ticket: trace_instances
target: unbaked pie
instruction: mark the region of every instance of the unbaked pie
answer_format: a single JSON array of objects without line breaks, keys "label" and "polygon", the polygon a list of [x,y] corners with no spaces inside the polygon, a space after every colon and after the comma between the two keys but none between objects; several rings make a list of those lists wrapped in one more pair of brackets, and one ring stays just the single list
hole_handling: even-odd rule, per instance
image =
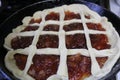
[{"label": "unbaked pie", "polygon": [[116,62],[119,59],[120,55],[120,39],[118,34],[110,22],[109,23],[107,19],[108,18],[99,16],[97,13],[91,10],[86,6],[81,4],[73,4],[69,5],[64,5],[60,7],[56,7],[51,9],[46,9],[42,11],[39,11],[35,12],[33,16],[28,16],[23,19],[23,24],[12,30],[14,31],[8,35],[5,39],[4,47],[8,49],[9,50],[5,58],[5,65],[9,71],[11,71],[15,77],[19,79],[26,80],[94,80],[102,78],[104,76],[109,73]]}]

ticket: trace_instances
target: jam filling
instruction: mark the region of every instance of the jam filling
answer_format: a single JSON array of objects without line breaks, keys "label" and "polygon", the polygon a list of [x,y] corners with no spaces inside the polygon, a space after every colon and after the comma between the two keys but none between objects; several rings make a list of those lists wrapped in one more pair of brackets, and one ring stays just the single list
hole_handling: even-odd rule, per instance
[{"label": "jam filling", "polygon": [[65,16],[64,20],[68,20],[75,19],[81,19],[81,17],[78,13],[76,14],[73,12],[67,11],[65,12]]},{"label": "jam filling", "polygon": [[97,57],[96,59],[101,69],[103,67],[105,62],[107,61],[108,57]]},{"label": "jam filling", "polygon": [[112,46],[109,44],[108,43],[108,39],[106,35],[102,34],[90,34],[90,36],[92,47],[98,50],[107,49],[108,49]]},{"label": "jam filling", "polygon": [[[47,80],[48,77],[54,74],[56,74],[58,68],[59,62],[59,56],[53,55],[34,55],[33,59],[32,60],[33,63],[30,67],[27,73],[34,78],[36,79],[34,80]],[[16,63],[19,69],[24,70],[25,66],[24,62],[25,63],[26,63],[27,57],[27,55],[19,54],[15,54],[14,57],[16,61]]]},{"label": "jam filling", "polygon": [[45,18],[46,22],[48,20],[54,20],[59,21],[60,20],[59,15],[60,17],[59,13],[52,12],[48,14],[47,14]]},{"label": "jam filling", "polygon": [[40,35],[39,39],[36,46],[38,47],[36,48],[49,48],[47,47],[52,48],[58,48],[59,43],[58,45],[59,40],[57,35]]},{"label": "jam filling", "polygon": [[69,49],[84,48],[87,49],[85,35],[83,34],[76,34],[72,35],[66,35],[66,47]]},{"label": "jam filling", "polygon": [[105,31],[105,30],[99,22],[98,24],[92,23],[86,23],[88,28],[89,29],[101,31]]},{"label": "jam filling", "polygon": [[38,26],[28,26],[23,30],[20,32],[30,31],[34,31],[38,29],[40,27]]},{"label": "jam filling", "polygon": [[[68,60],[67,64],[68,66],[69,80],[84,80],[84,78],[89,77],[91,74],[91,61],[90,57],[83,56],[79,54],[74,55],[68,56]],[[100,66],[101,67],[102,67],[104,63],[105,63],[108,58],[106,57],[98,57],[100,58],[97,57],[96,59],[98,62]]]},{"label": "jam filling", "polygon": [[35,23],[39,23],[43,20],[41,19],[31,19],[32,20],[28,23],[32,24]]},{"label": "jam filling", "polygon": [[18,53],[14,55],[14,59],[16,60],[16,64],[17,66],[20,70],[24,70],[27,60],[28,55],[20,54]]},{"label": "jam filling", "polygon": [[91,62],[90,58],[77,54],[78,55],[72,55],[68,56],[67,61],[69,62],[67,63],[68,67],[69,79],[70,80],[85,80],[81,78],[85,77],[83,76],[87,77],[91,75]]},{"label": "jam filling", "polygon": [[85,15],[86,20],[87,19],[90,19],[90,15]]},{"label": "jam filling", "polygon": [[[45,80],[50,76],[54,74],[56,74],[58,68],[59,62],[60,61],[59,56],[55,55],[36,55],[38,54],[34,55],[33,60],[32,58],[33,63],[30,67],[27,73],[34,78],[36,79],[34,80]],[[68,70],[69,80],[81,80],[91,75],[91,62],[90,57],[83,56],[79,54],[75,54],[77,55],[71,55],[67,57],[67,62]],[[16,63],[18,67],[20,70],[24,70],[26,61],[27,59],[27,55],[19,54],[15,54],[14,57],[16,61]],[[98,58],[98,57],[96,58],[101,68],[106,61],[107,59],[107,57],[100,57]]]},{"label": "jam filling", "polygon": [[55,25],[54,23],[54,25],[52,24],[50,25],[46,25],[43,30],[46,31],[59,31],[59,25]]},{"label": "jam filling", "polygon": [[68,25],[64,25],[63,29],[66,31],[79,30],[83,30],[83,26],[82,23],[72,23]]},{"label": "jam filling", "polygon": [[31,37],[26,36],[24,37],[16,37],[12,39],[11,44],[12,48],[15,49],[25,48],[32,44],[33,36]]},{"label": "jam filling", "polygon": [[28,72],[28,74],[35,78],[37,80],[47,80],[48,77],[54,74],[56,74],[58,68],[59,62],[59,56],[51,55],[35,55],[33,58],[33,63],[30,68]]}]

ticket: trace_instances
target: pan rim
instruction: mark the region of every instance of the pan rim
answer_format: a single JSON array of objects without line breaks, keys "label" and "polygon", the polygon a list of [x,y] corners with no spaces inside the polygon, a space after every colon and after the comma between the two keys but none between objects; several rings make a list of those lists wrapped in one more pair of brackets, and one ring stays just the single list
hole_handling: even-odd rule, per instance
[{"label": "pan rim", "polygon": [[[31,8],[30,7],[38,4],[45,3],[51,1],[53,2],[57,0],[44,0],[46,1],[42,1],[35,3],[31,4],[17,11],[10,16],[0,24],[0,30],[2,26],[3,28],[3,26],[6,22],[7,21],[16,14],[17,14],[23,10],[27,8]],[[100,7],[99,5],[89,2],[85,1],[81,1],[81,2],[85,3],[83,2],[93,4]],[[113,14],[120,20],[120,18],[115,15],[115,14],[111,12]],[[109,11],[110,13],[110,11],[104,8],[102,8],[106,11]],[[3,44],[0,44],[0,48],[1,48]],[[112,74],[107,76],[110,77],[112,75],[114,74]],[[117,66],[118,68],[120,65],[120,64]],[[120,68],[118,69],[116,70],[120,70]],[[116,72],[115,70],[114,73]],[[104,79],[103,77],[102,80]],[[112,71],[111,73],[113,73]],[[62,3],[62,5],[63,5],[63,4]],[[119,35],[120,35],[120,34],[119,33]],[[119,57],[119,59],[120,59],[120,58]],[[109,74],[110,74],[110,73],[109,72]]]}]

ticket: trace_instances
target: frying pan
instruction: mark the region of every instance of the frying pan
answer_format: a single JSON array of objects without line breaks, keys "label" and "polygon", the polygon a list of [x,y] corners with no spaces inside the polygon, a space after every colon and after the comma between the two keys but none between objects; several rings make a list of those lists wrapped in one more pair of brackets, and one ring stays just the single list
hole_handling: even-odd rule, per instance
[{"label": "frying pan", "polygon": [[[93,3],[88,2],[79,0],[46,0],[48,1],[43,1],[35,3],[24,8],[20,10],[19,10],[12,15],[3,22],[0,26],[0,70],[7,80],[19,80],[13,76],[12,73],[9,72],[5,67],[4,62],[4,58],[7,52],[7,51],[3,46],[4,42],[4,38],[11,32],[13,31],[11,30],[21,24],[23,23],[21,22],[24,17],[27,16],[32,16],[35,11],[36,13],[36,11],[45,9],[52,8],[58,6],[60,6],[66,4],[74,4],[72,3],[80,4],[84,4],[90,8],[92,10],[96,12],[100,15],[102,16],[106,16],[108,19],[113,25],[119,34],[120,36],[120,17],[119,19],[116,15],[102,7],[97,5]],[[115,79],[112,77],[116,75],[115,74],[120,70],[120,57],[119,59],[114,66],[110,73],[105,76],[106,77],[101,78],[101,80],[111,80]]]}]

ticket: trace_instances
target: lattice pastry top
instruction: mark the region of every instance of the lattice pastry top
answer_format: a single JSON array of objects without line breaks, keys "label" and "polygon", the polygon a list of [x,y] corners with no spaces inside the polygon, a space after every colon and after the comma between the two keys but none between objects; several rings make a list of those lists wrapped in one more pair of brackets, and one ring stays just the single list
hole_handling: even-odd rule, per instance
[{"label": "lattice pastry top", "polygon": [[5,38],[5,42],[4,47],[8,49],[9,50],[5,58],[5,64],[8,69],[18,78],[24,80],[35,80],[33,79],[40,80],[73,80],[81,80],[86,79],[90,80],[99,79],[104,76],[110,72],[113,66],[120,56],[120,39],[118,34],[110,22],[108,22],[106,17],[102,17],[84,5],[80,4],[74,4],[70,5],[64,5],[60,7],[56,7],[51,9],[47,9],[42,11],[38,11],[34,13],[33,17],[28,16],[23,19],[23,24],[14,29],[12,33],[11,33]]}]

